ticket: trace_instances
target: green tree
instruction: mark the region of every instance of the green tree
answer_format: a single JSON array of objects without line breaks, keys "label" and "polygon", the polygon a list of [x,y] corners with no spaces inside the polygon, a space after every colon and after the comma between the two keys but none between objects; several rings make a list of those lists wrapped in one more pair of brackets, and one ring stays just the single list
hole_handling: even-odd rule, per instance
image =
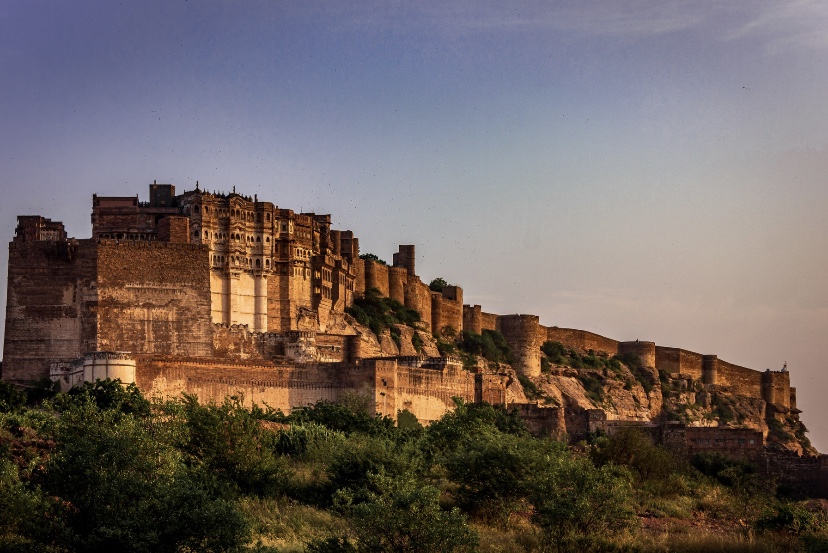
[{"label": "green tree", "polygon": [[372,253],[359,254],[359,258],[368,261],[372,261],[383,265],[387,265],[386,261],[382,260],[376,255]]},{"label": "green tree", "polygon": [[24,393],[17,389],[14,385],[0,379],[0,412],[12,412],[20,410],[25,405],[26,397]]},{"label": "green tree", "polygon": [[591,452],[592,459],[599,466],[611,463],[628,467],[640,482],[663,480],[679,467],[678,461],[669,451],[653,443],[652,439],[640,429],[634,428],[621,428],[611,436],[600,439],[597,445]]},{"label": "green tree", "polygon": [[101,411],[89,404],[63,412],[56,437],[58,445],[48,464],[48,476],[45,486],[48,493],[58,496],[68,507],[64,516],[71,533],[68,543],[76,550],[91,552],[119,551],[124,552],[164,552],[193,551],[222,552],[235,550],[247,540],[247,524],[235,505],[220,496],[219,489],[209,474],[189,468],[175,449],[155,438],[149,421],[111,411]]},{"label": "green tree", "polygon": [[474,403],[467,403],[459,398],[454,398],[455,409],[427,427],[427,438],[430,445],[439,452],[450,452],[464,439],[474,439],[478,436],[493,433],[502,433],[520,436],[528,435],[528,429],[516,410],[507,410],[484,402]]},{"label": "green tree", "polygon": [[286,461],[276,454],[278,436],[264,428],[241,403],[238,397],[227,398],[222,405],[201,405],[195,396],[185,396],[179,405],[167,404],[168,412],[178,410],[184,429],[177,444],[180,449],[188,455],[188,462],[194,466],[202,465],[205,469],[236,488],[242,493],[264,496],[280,495],[285,489],[289,471]]},{"label": "green tree", "polygon": [[435,488],[405,476],[393,477],[381,474],[375,474],[368,477],[373,490],[361,501],[356,500],[351,490],[340,490],[335,497],[336,508],[343,514],[356,538],[356,549],[361,553],[384,553],[388,552],[403,553],[457,553],[477,551],[477,535],[466,524],[465,518],[456,508],[446,512],[439,507],[439,491]]},{"label": "green tree", "polygon": [[331,491],[348,488],[357,495],[371,489],[371,474],[383,474],[393,477],[404,475],[418,475],[423,473],[426,464],[418,443],[411,441],[398,442],[387,437],[353,434],[335,455],[327,470]]},{"label": "green tree", "polygon": [[57,395],[53,400],[54,407],[59,411],[69,409],[88,403],[102,410],[111,410],[126,414],[133,414],[143,417],[150,415],[150,403],[142,394],[134,383],[124,386],[120,380],[105,379],[107,380],[97,380],[93,383],[85,381],[82,385],[73,387],[66,393]]},{"label": "green tree", "polygon": [[429,287],[430,290],[436,292],[442,292],[445,287],[449,286],[449,284],[446,280],[441,277],[437,277],[430,282]]},{"label": "green tree", "polygon": [[499,432],[479,433],[472,439],[466,439],[459,443],[454,451],[448,455],[445,464],[449,479],[459,485],[453,493],[464,510],[487,521],[504,527],[508,525],[510,516],[522,506],[531,493],[533,478],[547,466],[553,459],[566,454],[562,444],[533,438],[525,435],[518,436]]},{"label": "green tree", "polygon": [[571,551],[577,549],[587,552],[593,543],[631,526],[635,514],[630,506],[632,493],[629,475],[626,471],[609,464],[598,468],[587,459],[560,456],[539,476],[533,486],[531,500],[535,508],[532,519],[540,527],[545,551]]},{"label": "green tree", "polygon": [[300,423],[311,422],[323,425],[332,430],[344,432],[349,434],[357,432],[373,435],[388,435],[394,428],[394,421],[389,417],[382,417],[373,412],[375,405],[361,404],[354,401],[347,403],[331,402],[322,400],[313,405],[296,410],[287,418],[287,422],[296,422]]}]

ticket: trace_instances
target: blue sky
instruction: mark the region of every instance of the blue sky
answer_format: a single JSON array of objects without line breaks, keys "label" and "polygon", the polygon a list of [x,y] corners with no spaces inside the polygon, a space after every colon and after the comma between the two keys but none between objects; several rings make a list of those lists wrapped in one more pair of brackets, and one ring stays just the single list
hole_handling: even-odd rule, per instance
[{"label": "blue sky", "polygon": [[[822,347],[828,327],[828,293],[824,284],[828,258],[828,102],[828,5],[822,2],[320,2],[77,2],[0,1],[0,235],[11,240],[17,214],[38,214],[64,221],[71,236],[89,237],[92,194],[146,196],[148,182],[172,182],[179,189],[237,190],[297,210],[331,213],[337,227],[357,232],[363,250],[389,260],[398,243],[417,244],[419,273],[426,280],[439,276],[464,287],[466,300],[495,313],[537,313],[544,324],[582,328],[622,340],[639,338],[706,353],[761,370],[788,362],[812,440],[828,451],[828,405],[823,399],[828,383]],[[5,303],[5,269],[0,280],[0,303]]]}]

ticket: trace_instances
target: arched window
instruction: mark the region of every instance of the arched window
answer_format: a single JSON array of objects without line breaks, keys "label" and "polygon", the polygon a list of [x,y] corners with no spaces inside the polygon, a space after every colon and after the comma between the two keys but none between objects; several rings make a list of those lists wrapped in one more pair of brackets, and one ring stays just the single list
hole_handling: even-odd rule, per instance
[{"label": "arched window", "polygon": [[260,243],[261,241],[261,237],[257,237],[256,240],[257,243]]},{"label": "arched window", "polygon": [[265,266],[269,268],[270,266],[270,260],[266,260],[265,264],[267,265]]},{"label": "arched window", "polygon": [[198,212],[199,214],[199,207],[198,205],[194,205],[193,208],[193,213],[197,214]]},{"label": "arched window", "polygon": [[261,213],[257,213],[256,216],[256,222],[262,222],[261,215]]},{"label": "arched window", "polygon": [[205,239],[208,239],[209,238],[209,234],[208,231],[205,231],[204,235]]},{"label": "arched window", "polygon": [[271,218],[271,216],[268,212],[268,214],[266,214],[266,221],[269,222],[270,222]]},{"label": "arched window", "polygon": [[256,268],[261,268],[261,263],[259,259],[257,259],[256,262]]},{"label": "arched window", "polygon": [[265,240],[268,244],[270,242],[270,238],[268,237],[266,237]]}]

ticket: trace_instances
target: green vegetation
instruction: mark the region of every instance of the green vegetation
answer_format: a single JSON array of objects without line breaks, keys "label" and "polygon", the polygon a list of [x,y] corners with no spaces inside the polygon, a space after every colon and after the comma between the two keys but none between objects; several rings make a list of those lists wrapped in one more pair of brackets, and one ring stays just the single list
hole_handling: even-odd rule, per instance
[{"label": "green vegetation", "polygon": [[441,277],[437,277],[431,281],[429,285],[429,289],[434,292],[442,292],[445,287],[449,286],[449,284],[446,280]]},{"label": "green vegetation", "polygon": [[372,261],[383,265],[387,265],[386,261],[382,260],[376,255],[372,253],[359,254],[359,258],[368,261]]},{"label": "green vegetation", "polygon": [[4,384],[0,391],[0,552],[194,552],[319,553],[430,552],[623,551],[649,553],[673,551],[825,551],[828,544],[828,516],[818,502],[800,503],[777,498],[774,488],[751,465],[717,456],[699,456],[686,463],[636,429],[620,429],[610,436],[595,435],[572,451],[557,441],[532,437],[516,412],[481,403],[456,402],[456,409],[424,428],[408,410],[399,412],[399,424],[373,413],[371,398],[349,395],[340,403],[321,402],[287,415],[266,408],[247,409],[240,398],[229,398],[220,405],[204,405],[188,395],[172,401],[149,401],[134,387],[107,381],[83,386],[39,402]]},{"label": "green vegetation", "polygon": [[507,344],[505,338],[500,332],[492,330],[484,329],[480,335],[469,331],[464,331],[462,335],[462,340],[459,344],[459,348],[464,352],[468,354],[481,356],[487,360],[498,363],[502,363],[511,364],[513,360],[511,350]]},{"label": "green vegetation", "polygon": [[397,301],[387,297],[383,297],[378,289],[373,288],[366,290],[364,294],[356,298],[351,306],[346,309],[346,313],[352,316],[359,323],[369,328],[379,337],[383,330],[388,329],[399,346],[399,331],[394,325],[403,325],[415,327],[420,321],[420,314],[415,310],[405,306]]}]

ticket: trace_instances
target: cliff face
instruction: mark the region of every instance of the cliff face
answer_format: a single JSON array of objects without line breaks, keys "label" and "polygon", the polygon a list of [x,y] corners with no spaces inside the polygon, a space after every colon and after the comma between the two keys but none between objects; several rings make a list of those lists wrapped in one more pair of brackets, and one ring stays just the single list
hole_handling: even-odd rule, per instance
[{"label": "cliff face", "polygon": [[761,431],[769,448],[794,452],[800,455],[811,455],[817,453],[805,435],[806,429],[799,419],[797,409],[777,413],[774,406],[759,398],[741,394],[739,388],[706,383],[691,377],[674,375],[645,366],[633,356],[615,357],[579,354],[565,349],[554,353],[544,362],[541,375],[536,377],[521,376],[521,381],[528,397],[540,407],[557,407],[572,411],[600,410],[605,413],[607,421],[659,422],[678,421],[689,427],[741,428]]}]

